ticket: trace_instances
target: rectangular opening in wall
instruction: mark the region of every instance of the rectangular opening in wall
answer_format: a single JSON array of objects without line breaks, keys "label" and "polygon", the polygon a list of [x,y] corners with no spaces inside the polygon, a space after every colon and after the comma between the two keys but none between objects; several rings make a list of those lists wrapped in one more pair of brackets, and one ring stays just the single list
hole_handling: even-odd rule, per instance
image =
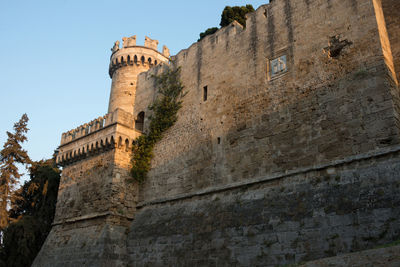
[{"label": "rectangular opening in wall", "polygon": [[203,101],[206,101],[207,99],[208,88],[209,87],[205,86],[203,88]]}]

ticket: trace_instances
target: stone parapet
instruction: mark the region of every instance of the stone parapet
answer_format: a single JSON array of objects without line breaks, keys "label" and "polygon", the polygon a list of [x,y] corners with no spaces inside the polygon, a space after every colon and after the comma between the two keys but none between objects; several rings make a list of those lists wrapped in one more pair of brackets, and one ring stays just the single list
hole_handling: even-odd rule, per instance
[{"label": "stone parapet", "polygon": [[[145,44],[144,46],[140,46],[136,45],[136,37],[129,45],[125,45],[120,50],[119,47],[114,49],[110,59],[109,72],[110,77],[112,78],[115,71],[119,68],[126,66],[137,66],[144,65],[150,68],[159,64],[169,62],[169,50],[164,44],[162,53],[157,50],[158,41],[146,37]],[[129,43],[125,37],[125,43]]]},{"label": "stone parapet", "polygon": [[132,143],[135,138],[141,134],[139,131],[135,130],[134,126],[135,122],[132,114],[120,109],[116,109],[113,113],[109,113],[90,122],[80,126],[75,129],[62,134],[61,142],[57,158],[57,163],[63,166],[96,154],[118,147],[125,146],[127,150],[131,148]]}]

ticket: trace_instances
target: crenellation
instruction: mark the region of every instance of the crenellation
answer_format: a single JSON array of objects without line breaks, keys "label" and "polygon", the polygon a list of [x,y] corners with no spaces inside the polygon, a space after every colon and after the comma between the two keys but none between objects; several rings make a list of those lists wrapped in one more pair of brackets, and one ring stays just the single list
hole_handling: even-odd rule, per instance
[{"label": "crenellation", "polygon": [[127,48],[129,47],[136,46],[136,35],[133,36],[129,37],[127,37],[129,38],[125,37],[122,38],[123,42],[123,48]]},{"label": "crenellation", "polygon": [[[164,44],[162,53],[165,57],[169,58],[170,56],[170,51],[166,45],[165,46]],[[157,65],[156,62],[155,65]]]},{"label": "crenellation", "polygon": [[[167,46],[158,52],[158,41],[146,37],[144,46],[136,46],[136,36],[122,38],[123,44],[115,42],[110,60],[109,73],[112,80],[108,113],[62,134],[57,161],[63,168],[53,229],[33,266],[81,266],[82,248],[87,248],[84,260],[86,266],[225,266],[270,266],[285,265],[371,248],[398,240],[400,210],[398,189],[400,178],[400,101],[398,81],[399,50],[397,0],[272,0],[246,16],[246,28],[235,22],[170,57]],[[157,97],[158,91],[154,77],[171,68],[181,67],[180,78],[185,92],[177,120],[154,147],[150,170],[145,181],[138,185],[130,175],[132,148],[137,137],[148,131],[152,111],[149,107]]]},{"label": "crenellation", "polygon": [[158,40],[154,40],[146,36],[145,37],[145,41],[144,46],[152,49],[157,50],[158,46],[158,42],[159,44]]},{"label": "crenellation", "polygon": [[90,156],[103,150],[108,151],[106,150],[114,149],[117,144],[118,136],[122,139],[122,135],[131,145],[133,138],[130,136],[137,136],[141,132],[135,129],[135,121],[132,115],[120,109],[118,109],[112,113],[106,114],[105,116],[99,117],[74,129],[62,134],[61,142],[57,158],[57,163],[61,165],[66,165],[77,160]]}]

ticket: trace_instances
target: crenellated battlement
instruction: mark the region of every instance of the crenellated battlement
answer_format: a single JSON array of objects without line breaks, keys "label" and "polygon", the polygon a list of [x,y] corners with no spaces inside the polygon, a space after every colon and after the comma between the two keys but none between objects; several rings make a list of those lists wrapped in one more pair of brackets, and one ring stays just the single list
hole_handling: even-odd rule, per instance
[{"label": "crenellated battlement", "polygon": [[65,144],[73,141],[84,136],[91,134],[113,123],[113,113],[109,113],[101,117],[99,117],[93,120],[92,121],[79,126],[76,128],[66,132],[62,134],[61,141],[61,146]]},{"label": "crenellated battlement", "polygon": [[115,42],[113,48],[111,49],[112,53],[110,60],[109,73],[110,77],[112,78],[115,71],[120,68],[126,66],[145,66],[146,68],[150,68],[159,64],[168,62],[170,54],[169,49],[164,44],[162,52],[158,52],[158,40],[154,40],[146,36],[144,46],[140,46],[136,45],[136,36],[128,37],[122,37],[123,44],[121,49],[119,40]]},{"label": "crenellated battlement", "polygon": [[120,109],[118,109],[112,113],[109,113],[101,117],[97,118],[74,129],[62,134],[59,150],[57,157],[57,163],[63,166],[82,159],[86,158],[91,155],[95,155],[103,151],[107,151],[116,148],[124,147],[128,151],[131,147],[133,140],[142,133],[134,128],[135,121],[132,115]]}]

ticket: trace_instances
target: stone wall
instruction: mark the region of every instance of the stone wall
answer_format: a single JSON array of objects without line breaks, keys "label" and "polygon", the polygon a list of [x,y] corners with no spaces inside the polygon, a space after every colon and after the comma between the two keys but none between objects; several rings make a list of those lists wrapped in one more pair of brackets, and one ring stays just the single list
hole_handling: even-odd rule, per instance
[{"label": "stone wall", "polygon": [[[395,0],[382,0],[382,6],[384,15],[389,39],[391,47],[391,51],[393,58],[394,67],[397,74],[397,82],[400,82],[400,16],[398,10],[400,10],[400,2]],[[398,127],[400,130],[400,96],[399,87],[393,86],[392,92],[395,102],[395,106],[397,113],[397,119]]]},{"label": "stone wall", "polygon": [[[79,155],[67,162],[63,170],[54,226],[33,266],[273,266],[311,260],[371,248],[400,238],[400,197],[398,193],[400,185],[400,101],[396,81],[387,73],[399,71],[394,67],[398,64],[397,18],[391,8],[397,6],[394,0],[274,0],[248,15],[246,29],[235,22],[174,56],[174,65],[182,68],[181,77],[186,92],[177,122],[155,146],[151,170],[146,181],[140,186],[131,182],[129,174],[132,141],[141,134],[133,126],[139,112],[144,112],[144,131],[148,128],[151,111],[147,108],[157,96],[153,75],[162,73],[167,65],[156,66],[136,79],[132,64],[122,57],[123,49],[114,52],[110,69],[117,98],[111,106],[123,121],[78,137],[67,136],[59,151],[67,155]],[[113,142],[81,156],[79,148],[111,135]],[[125,111],[118,109],[116,102],[126,106]]]},{"label": "stone wall", "polygon": [[368,155],[329,166],[291,174],[267,181],[255,183],[244,186],[184,197],[176,200],[149,204],[141,208],[132,224],[128,238],[128,246],[129,260],[132,266],[280,266],[372,248],[378,245],[389,243],[400,238],[400,197],[398,193],[400,185],[400,146],[394,152],[382,153],[374,156]]},{"label": "stone wall", "polygon": [[112,266],[117,267],[127,266],[126,240],[127,222],[120,217],[101,217],[100,218],[53,226],[53,227],[47,238],[45,243],[35,260],[32,266],[43,267],[70,267],[85,266],[108,267]]},{"label": "stone wall", "polygon": [[396,0],[382,0],[382,5],[384,13],[387,28],[391,45],[392,55],[393,55],[395,68],[397,75],[397,80],[400,81],[400,15],[399,17],[400,2]]},{"label": "stone wall", "polygon": [[[140,197],[143,202],[155,200],[160,196],[171,197],[247,180],[331,162],[349,156],[364,153],[399,143],[399,128],[397,112],[393,109],[395,100],[387,74],[388,69],[384,60],[373,2],[369,0],[327,1],[281,0],[259,7],[256,12],[249,15],[246,29],[234,23],[184,50],[175,57],[176,64],[182,68],[182,80],[186,92],[177,122],[156,146],[149,179],[140,189]],[[162,69],[158,68],[139,76],[135,110],[145,110],[148,118],[147,107],[154,97],[154,80],[150,77]],[[286,60],[286,70],[274,75],[270,70],[275,59]],[[337,44],[344,44],[343,50],[337,49]],[[203,100],[207,89],[207,101]]]},{"label": "stone wall", "polygon": [[130,153],[125,152],[126,148],[124,146],[108,151],[104,151],[95,156],[85,159],[71,165],[64,167],[60,183],[55,219],[55,223],[60,223],[64,221],[73,221],[112,213],[132,217],[135,210],[137,194],[137,189],[133,184],[128,182],[130,178],[128,165],[130,161]]},{"label": "stone wall", "polygon": [[[328,1],[280,0],[258,8],[256,12],[248,16],[246,29],[234,23],[175,55],[175,64],[182,69],[181,79],[185,87],[186,94],[176,123],[155,147],[152,168],[146,181],[139,188],[139,209],[132,224],[128,238],[129,262],[135,266],[272,266],[295,263],[371,248],[400,238],[398,187],[400,178],[398,88],[388,74],[392,69],[385,53],[383,39],[390,40],[389,29],[384,37],[376,18],[376,8],[373,1],[361,0]],[[139,76],[135,109],[145,111],[147,119],[151,113],[147,107],[157,95],[153,77],[163,71],[161,66]]]},{"label": "stone wall", "polygon": [[33,265],[42,267],[69,266],[126,266],[127,262],[126,245],[126,233],[135,213],[138,199],[138,187],[132,180],[129,173],[129,164],[131,155],[129,146],[115,144],[113,148],[107,151],[98,151],[96,155],[92,155],[64,167],[62,174],[58,196],[56,212],[53,227]]},{"label": "stone wall", "polygon": [[375,249],[354,253],[347,254],[314,261],[303,264],[299,264],[299,267],[340,267],[344,266],[359,267],[371,266],[376,267],[395,267],[400,266],[400,246],[393,246],[391,247],[387,247]]}]

